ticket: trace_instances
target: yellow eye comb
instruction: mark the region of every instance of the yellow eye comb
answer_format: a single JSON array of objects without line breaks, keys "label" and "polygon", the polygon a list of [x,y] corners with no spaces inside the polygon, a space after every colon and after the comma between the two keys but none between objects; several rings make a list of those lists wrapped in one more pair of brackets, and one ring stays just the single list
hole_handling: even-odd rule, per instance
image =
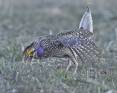
[{"label": "yellow eye comb", "polygon": [[33,57],[34,49],[32,48],[27,48],[23,51],[25,52],[23,53],[25,57]]},{"label": "yellow eye comb", "polygon": [[33,49],[31,48],[26,51],[26,55],[31,57],[32,55],[33,57]]}]

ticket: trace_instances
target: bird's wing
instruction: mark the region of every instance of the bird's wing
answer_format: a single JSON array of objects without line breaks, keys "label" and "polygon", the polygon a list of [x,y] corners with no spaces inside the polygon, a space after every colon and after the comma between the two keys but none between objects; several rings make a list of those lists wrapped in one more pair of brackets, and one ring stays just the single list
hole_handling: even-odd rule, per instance
[{"label": "bird's wing", "polygon": [[57,33],[57,37],[72,36],[78,37],[82,37],[80,36],[87,38],[92,36],[94,34],[88,31],[82,30],[84,29],[79,29],[79,31],[74,31],[62,32],[58,34]]},{"label": "bird's wing", "polygon": [[78,58],[80,58],[81,61],[85,62],[89,61],[87,62],[91,61],[89,62],[98,62],[100,57],[101,52],[100,52],[99,48],[98,48],[93,40],[90,39],[92,38],[87,38],[91,36],[88,36],[88,32],[87,34],[85,33],[86,31],[84,33],[82,32],[80,33],[79,31],[78,35],[72,35],[74,34],[73,32],[69,32],[69,35],[68,33],[64,33],[58,36],[60,37],[56,40],[62,43],[61,44],[65,47],[73,49],[71,50],[73,51],[77,54]]},{"label": "bird's wing", "polygon": [[67,47],[71,47],[77,44],[77,46],[81,44],[83,42],[87,40],[91,40],[90,36],[91,38],[92,36],[94,34],[88,31],[86,31],[82,29],[78,30],[80,31],[72,31],[61,33],[60,33],[55,36],[57,38],[54,38],[55,42],[56,40],[60,42],[65,46]]},{"label": "bird's wing", "polygon": [[92,35],[90,32],[82,30],[81,30],[77,32],[72,31],[64,33],[61,33],[54,36],[53,35],[48,37],[47,40],[50,42],[48,43],[49,47],[48,49],[51,50],[52,48],[52,50],[64,48],[69,48],[74,52],[72,53],[76,53],[76,54],[81,61],[84,62],[96,62],[100,61],[98,60],[100,57],[100,51],[93,40],[89,37]]},{"label": "bird's wing", "polygon": [[82,43],[80,45],[76,45],[72,47],[73,49],[79,57],[81,60],[81,61],[85,62],[89,61],[87,62],[91,61],[89,62],[98,62],[101,56],[101,52],[94,42],[89,40],[88,40],[84,42],[80,42]]}]

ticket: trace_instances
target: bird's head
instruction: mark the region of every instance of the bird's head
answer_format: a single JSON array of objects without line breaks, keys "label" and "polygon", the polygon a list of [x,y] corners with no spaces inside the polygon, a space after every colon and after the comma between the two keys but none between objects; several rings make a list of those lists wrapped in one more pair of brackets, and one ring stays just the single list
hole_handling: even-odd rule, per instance
[{"label": "bird's head", "polygon": [[44,47],[39,44],[41,43],[37,42],[34,42],[32,43],[28,46],[26,47],[23,53],[24,57],[24,61],[26,61],[31,62],[33,58],[36,59],[41,59],[44,55]]}]

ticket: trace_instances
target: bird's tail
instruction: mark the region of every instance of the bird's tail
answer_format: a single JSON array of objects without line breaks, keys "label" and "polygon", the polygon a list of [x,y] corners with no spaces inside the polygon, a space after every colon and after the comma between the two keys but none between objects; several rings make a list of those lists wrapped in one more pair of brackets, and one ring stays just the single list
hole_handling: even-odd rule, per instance
[{"label": "bird's tail", "polygon": [[89,32],[93,33],[93,23],[91,11],[89,7],[87,7],[87,9],[83,16],[82,17],[79,25],[79,29],[82,29],[86,31],[91,31]]}]

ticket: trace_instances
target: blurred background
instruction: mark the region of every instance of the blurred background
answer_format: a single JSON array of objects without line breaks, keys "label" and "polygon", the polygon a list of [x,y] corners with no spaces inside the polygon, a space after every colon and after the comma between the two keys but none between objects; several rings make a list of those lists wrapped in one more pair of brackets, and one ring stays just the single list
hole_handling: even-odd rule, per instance
[{"label": "blurred background", "polygon": [[45,35],[49,35],[50,33],[55,34],[59,32],[64,32],[72,30],[78,26],[81,18],[86,9],[87,5],[87,1],[83,0],[0,0],[0,93],[117,93],[117,0],[92,0],[88,1],[91,9],[93,18],[94,26],[94,30],[95,38],[97,45],[102,51],[104,58],[102,58],[102,62],[99,63],[94,66],[88,63],[79,66],[79,69],[76,80],[73,79],[72,72],[72,68],[65,76],[65,69],[67,65],[67,61],[53,58],[54,59],[49,59],[41,61],[37,60],[30,64],[26,64],[22,62],[22,52],[25,47],[40,36]]}]

